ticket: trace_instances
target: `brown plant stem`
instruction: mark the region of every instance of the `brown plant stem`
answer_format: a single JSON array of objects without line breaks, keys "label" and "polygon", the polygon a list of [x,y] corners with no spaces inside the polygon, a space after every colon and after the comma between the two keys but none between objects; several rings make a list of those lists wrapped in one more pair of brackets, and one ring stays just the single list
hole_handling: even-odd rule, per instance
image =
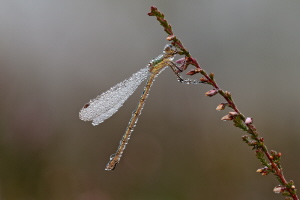
[{"label": "brown plant stem", "polygon": [[[167,21],[164,16],[156,7],[152,6],[151,11],[148,15],[151,16],[156,16],[157,19],[164,28],[164,30],[168,35],[167,40],[171,41],[172,45],[179,49],[178,54],[185,56],[185,62],[181,67],[181,71],[185,71],[188,65],[193,65],[196,69],[191,71],[186,74],[193,75],[200,72],[203,76],[200,80],[205,82],[211,85],[214,89],[206,93],[206,95],[211,97],[218,93],[227,101],[226,105],[234,110],[236,112],[228,112],[230,113],[221,119],[228,121],[233,121],[235,126],[247,132],[250,136],[246,135],[242,137],[244,142],[251,146],[253,150],[256,150],[256,157],[260,160],[264,167],[256,171],[264,175],[266,175],[271,172],[276,176],[281,185],[275,187],[273,192],[280,193],[283,195],[288,196],[286,199],[300,200],[299,199],[296,193],[296,189],[293,181],[287,181],[284,177],[280,162],[281,154],[274,151],[269,151],[264,143],[264,138],[260,137],[255,127],[252,122],[252,118],[247,118],[240,112],[235,103],[230,92],[225,91],[220,88],[214,79],[214,74],[208,74],[201,68],[196,59],[192,57],[188,50],[184,47],[181,41],[177,38],[173,32],[172,27]],[[221,109],[225,104],[220,107]]]}]

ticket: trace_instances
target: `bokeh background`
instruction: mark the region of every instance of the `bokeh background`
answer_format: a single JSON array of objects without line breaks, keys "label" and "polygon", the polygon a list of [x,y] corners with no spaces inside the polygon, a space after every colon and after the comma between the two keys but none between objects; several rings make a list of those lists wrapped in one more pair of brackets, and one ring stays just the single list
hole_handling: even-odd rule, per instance
[{"label": "bokeh background", "polygon": [[91,123],[80,121],[77,114],[85,103],[137,71],[162,52],[167,36],[155,18],[147,16],[151,5],[156,5],[165,15],[172,25],[176,34],[206,71],[215,73],[217,81],[222,88],[231,92],[240,110],[247,116],[251,116],[269,148],[282,152],[282,162],[286,177],[295,181],[296,186],[300,187],[300,140],[299,125],[300,97],[299,93],[300,55],[300,2],[296,0],[227,0],[199,0],[172,1],[152,0],[145,1],[133,0],[118,1],[114,0],[68,0],[16,1],[2,0],[0,8],[0,148],[0,199],[7,200],[138,200],[253,199],[284,199],[271,191],[279,184],[273,175],[264,177],[254,171],[261,166],[251,149],[240,139],[244,132],[234,127],[231,122],[220,122],[221,117],[227,114],[228,110],[219,112],[215,111],[216,106],[223,101],[219,95],[209,99],[203,94],[212,87],[204,85],[185,85],[178,83],[170,69],[165,70],[156,80],[139,121],[123,157],[115,171],[107,172],[104,168],[111,154],[115,151],[143,88],[142,86],[114,116],[94,128]]}]

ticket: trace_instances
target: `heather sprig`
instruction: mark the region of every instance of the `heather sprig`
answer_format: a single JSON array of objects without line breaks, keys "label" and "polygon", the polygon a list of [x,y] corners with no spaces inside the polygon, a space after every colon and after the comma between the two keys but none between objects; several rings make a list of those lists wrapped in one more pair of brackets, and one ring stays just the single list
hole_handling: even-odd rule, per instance
[{"label": "heather sprig", "polygon": [[177,38],[172,29],[172,27],[165,18],[164,14],[159,11],[155,6],[151,6],[151,12],[147,14],[150,16],[155,16],[168,35],[166,39],[172,43],[178,50],[177,54],[185,56],[175,62],[180,65],[177,70],[184,71],[190,64],[196,68],[187,72],[186,74],[191,76],[199,73],[203,76],[199,80],[210,85],[214,88],[205,93],[206,96],[211,97],[220,94],[224,98],[226,102],[220,103],[215,110],[221,111],[228,107],[233,110],[220,119],[224,121],[232,121],[234,126],[235,126],[248,133],[242,136],[242,140],[254,150],[257,158],[261,163],[264,166],[256,171],[262,175],[265,176],[271,173],[278,179],[280,185],[276,186],[273,191],[281,194],[285,196],[285,200],[299,200],[299,199],[296,193],[296,189],[293,180],[287,181],[284,176],[280,161],[282,156],[282,153],[272,150],[268,150],[263,137],[260,137],[251,117],[245,117],[239,110],[236,105],[230,92],[220,89],[216,81],[213,73],[208,74],[205,70],[201,68],[197,61],[184,46],[182,42]]}]

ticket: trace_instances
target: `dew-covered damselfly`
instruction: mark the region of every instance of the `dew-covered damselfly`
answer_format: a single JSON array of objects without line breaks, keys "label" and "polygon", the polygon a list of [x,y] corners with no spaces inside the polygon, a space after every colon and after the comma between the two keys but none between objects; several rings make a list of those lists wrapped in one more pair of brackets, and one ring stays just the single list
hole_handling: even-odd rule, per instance
[{"label": "dew-covered damselfly", "polygon": [[119,83],[100,95],[93,99],[88,103],[84,105],[79,114],[80,119],[86,121],[92,121],[92,125],[97,125],[112,116],[123,104],[133,93],[142,82],[147,79],[147,82],[143,92],[140,98],[138,105],[134,111],[124,134],[121,140],[118,148],[115,154],[112,154],[108,163],[105,170],[113,170],[119,162],[133,130],[136,125],[139,116],[143,108],[150,89],[156,77],[169,65],[174,72],[179,81],[183,83],[190,84],[203,83],[195,80],[184,79],[179,75],[178,70],[176,64],[172,62],[174,57],[177,53],[176,48],[169,44],[167,44],[164,49],[163,54],[162,54],[150,61],[150,63],[144,68],[143,68],[134,74],[129,78]]}]

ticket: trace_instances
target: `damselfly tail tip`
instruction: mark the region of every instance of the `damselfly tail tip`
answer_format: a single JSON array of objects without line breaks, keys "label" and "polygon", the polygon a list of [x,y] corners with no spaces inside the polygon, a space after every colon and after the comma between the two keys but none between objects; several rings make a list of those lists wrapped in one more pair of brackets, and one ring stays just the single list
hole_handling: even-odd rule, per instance
[{"label": "damselfly tail tip", "polygon": [[106,166],[105,170],[108,171],[114,170],[116,166],[119,162],[121,157],[122,156],[116,153],[114,155],[113,153],[110,157],[110,160]]},{"label": "damselfly tail tip", "polygon": [[113,160],[109,161],[109,162],[106,166],[105,170],[107,171],[111,171],[115,169],[115,168],[118,163],[119,162],[115,162],[114,160]]},{"label": "damselfly tail tip", "polygon": [[114,167],[106,166],[105,170],[107,171],[111,171],[115,169],[115,165]]}]

